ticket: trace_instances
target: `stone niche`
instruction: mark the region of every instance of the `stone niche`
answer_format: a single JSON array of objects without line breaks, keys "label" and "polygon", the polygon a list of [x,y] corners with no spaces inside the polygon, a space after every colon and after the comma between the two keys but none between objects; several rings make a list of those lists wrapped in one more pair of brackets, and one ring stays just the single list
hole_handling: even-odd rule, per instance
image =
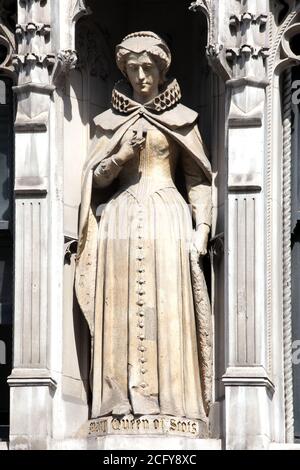
[{"label": "stone niche", "polygon": [[[142,9],[139,3],[133,0],[102,2],[91,0],[85,2],[91,13],[81,18],[76,25],[76,50],[78,54],[78,66],[68,75],[63,92],[64,110],[64,165],[66,170],[64,174],[64,233],[68,249],[78,237],[78,217],[81,193],[81,172],[95,131],[92,119],[109,107],[113,85],[122,77],[115,64],[114,48],[129,32],[141,30],[155,31],[168,43],[173,55],[173,61],[168,76],[177,78],[182,90],[182,103],[199,112],[199,127],[211,159],[216,182],[214,188],[214,212],[213,235],[223,232],[223,182],[216,169],[223,165],[224,137],[224,89],[220,81],[209,67],[205,51],[208,34],[207,21],[204,14],[189,12],[190,1],[174,2],[170,0],[144,0]],[[65,402],[66,418],[66,438],[76,437],[99,439],[105,435],[124,434],[124,429],[116,429],[118,423],[112,419],[86,422],[89,415],[90,394],[88,385],[89,333],[73,297],[74,269],[74,255],[71,250],[65,265],[64,359],[63,398]],[[222,256],[212,263],[207,263],[207,279],[211,292],[214,322],[214,341],[221,346],[215,353],[214,405],[212,409],[211,430],[213,436],[219,437],[221,425],[221,404],[224,394],[220,378],[224,372],[223,341],[223,262]],[[187,419],[180,425],[167,418],[163,419],[164,428],[155,429],[155,419],[144,417],[143,424],[147,421],[152,435],[170,435],[193,438],[194,423],[189,424]],[[142,434],[140,424],[136,434]],[[177,25],[180,17],[180,29]],[[183,183],[179,177],[179,185]]]}]

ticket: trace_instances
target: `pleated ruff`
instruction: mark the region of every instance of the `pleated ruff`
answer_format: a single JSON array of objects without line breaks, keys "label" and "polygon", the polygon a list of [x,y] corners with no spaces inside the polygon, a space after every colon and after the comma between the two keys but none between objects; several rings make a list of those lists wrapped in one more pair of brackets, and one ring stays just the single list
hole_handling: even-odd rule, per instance
[{"label": "pleated ruff", "polygon": [[161,414],[198,419],[205,419],[202,401],[195,320],[189,258],[189,249],[192,231],[192,219],[188,206],[176,188],[169,187],[138,199],[129,189],[114,197],[103,211],[99,224],[94,350],[93,393],[92,415],[96,417],[113,414],[124,415],[132,413],[136,415]]}]

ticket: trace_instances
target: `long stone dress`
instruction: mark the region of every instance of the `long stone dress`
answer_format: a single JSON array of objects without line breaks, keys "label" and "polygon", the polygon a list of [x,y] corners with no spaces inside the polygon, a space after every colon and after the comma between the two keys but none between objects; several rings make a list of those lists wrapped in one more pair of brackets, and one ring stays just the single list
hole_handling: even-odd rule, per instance
[{"label": "long stone dress", "polygon": [[[139,156],[126,163],[119,175],[120,189],[107,204],[101,214],[98,231],[98,251],[96,285],[96,304],[95,324],[92,417],[132,414],[136,415],[159,414],[205,420],[200,379],[199,360],[189,254],[192,229],[192,213],[197,223],[210,223],[210,205],[202,201],[202,183],[205,178],[195,161],[180,151],[179,146],[162,132],[145,121],[146,143]],[[175,185],[175,170],[180,159],[184,171],[188,195],[192,204],[192,212]],[[94,172],[94,185],[102,186],[102,174]],[[124,134],[123,141],[129,139],[129,134]]]}]

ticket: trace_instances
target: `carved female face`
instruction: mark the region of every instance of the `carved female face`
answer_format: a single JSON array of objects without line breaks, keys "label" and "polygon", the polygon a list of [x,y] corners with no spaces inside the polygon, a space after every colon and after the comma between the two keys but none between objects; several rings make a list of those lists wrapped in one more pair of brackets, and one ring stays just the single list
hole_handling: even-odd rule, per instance
[{"label": "carved female face", "polygon": [[158,93],[160,78],[160,71],[157,65],[151,56],[146,53],[139,54],[131,53],[128,57],[126,65],[126,71],[128,79],[132,86],[134,91],[134,99],[139,102],[144,103],[154,98]]}]

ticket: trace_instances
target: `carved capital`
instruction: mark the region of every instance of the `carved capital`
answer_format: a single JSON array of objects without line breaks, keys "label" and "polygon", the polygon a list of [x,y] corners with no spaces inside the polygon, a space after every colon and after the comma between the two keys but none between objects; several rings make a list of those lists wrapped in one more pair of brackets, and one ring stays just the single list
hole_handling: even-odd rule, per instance
[{"label": "carved capital", "polygon": [[226,52],[225,48],[223,44],[209,44],[206,48],[206,53],[208,61],[213,70],[225,81],[231,78],[231,71],[226,60]]},{"label": "carved capital", "polygon": [[48,37],[51,31],[51,27],[50,24],[30,22],[26,24],[18,24],[17,23],[15,32],[18,39],[22,39],[26,36],[33,36],[38,35]]},{"label": "carved capital", "polygon": [[260,29],[261,33],[265,28],[268,20],[268,15],[265,13],[261,13],[258,15],[256,15],[250,11],[242,13],[243,14],[239,15],[234,14],[230,15],[229,22],[230,27],[235,29],[235,31],[239,31],[240,30],[244,27],[248,27],[251,25],[258,25]]},{"label": "carved capital", "polygon": [[34,2],[38,3],[38,2],[40,3],[42,7],[46,5],[47,4],[47,0],[20,0],[21,7],[22,6],[29,6]]},{"label": "carved capital", "polygon": [[70,71],[76,67],[78,60],[78,56],[75,50],[66,49],[68,50],[63,50],[58,53],[56,59],[55,65],[52,76],[52,83],[56,86],[60,86],[63,79]]},{"label": "carved capital", "polygon": [[51,68],[55,65],[55,54],[44,54],[40,55],[35,53],[28,53],[24,55],[18,54],[14,54],[12,59],[12,63],[16,71],[19,72],[27,66],[32,68],[36,66]]},{"label": "carved capital", "polygon": [[77,53],[75,50],[66,49],[68,50],[63,50],[59,52],[57,58],[60,62],[62,64],[63,72],[65,73],[75,68],[78,60]]},{"label": "carved capital", "polygon": [[254,47],[253,45],[249,44],[243,44],[241,47],[233,48],[226,49],[226,56],[229,62],[231,63],[235,63],[238,59],[243,57],[247,59],[260,57],[265,58],[269,56],[270,52],[269,53],[269,48],[265,47]]},{"label": "carved capital", "polygon": [[[243,74],[257,77],[259,81],[263,80],[267,74],[266,58],[269,56],[269,37],[267,33],[267,26],[269,15],[265,12],[258,11],[257,1],[252,3],[256,3],[256,7],[252,9],[247,10],[241,5],[239,12],[237,7],[235,13],[230,15],[228,19],[228,28],[231,34],[228,46],[226,48],[226,59],[231,71],[232,78],[240,78]],[[246,3],[250,6],[250,2]]]}]

